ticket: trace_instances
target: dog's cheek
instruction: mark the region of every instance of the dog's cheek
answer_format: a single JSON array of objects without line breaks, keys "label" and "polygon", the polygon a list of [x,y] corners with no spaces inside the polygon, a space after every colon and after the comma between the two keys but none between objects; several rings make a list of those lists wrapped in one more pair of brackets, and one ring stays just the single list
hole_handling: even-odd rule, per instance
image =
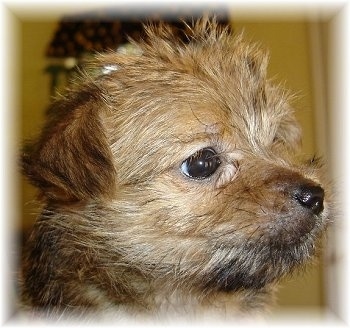
[{"label": "dog's cheek", "polygon": [[194,271],[204,267],[208,261],[208,243],[207,237],[217,219],[214,213],[208,213],[209,207],[204,210],[204,204],[209,204],[209,199],[199,195],[198,190],[185,193],[173,189],[163,181],[141,188],[129,186],[127,191],[123,191],[126,195],[123,201],[119,199],[114,205],[117,211],[121,213],[120,218],[113,223],[116,238],[113,249],[120,249],[117,244],[128,245],[127,250],[122,254],[125,261],[132,266],[145,268],[145,271],[151,270],[155,276],[161,277],[169,274],[169,278],[175,273],[185,279],[196,275]]}]

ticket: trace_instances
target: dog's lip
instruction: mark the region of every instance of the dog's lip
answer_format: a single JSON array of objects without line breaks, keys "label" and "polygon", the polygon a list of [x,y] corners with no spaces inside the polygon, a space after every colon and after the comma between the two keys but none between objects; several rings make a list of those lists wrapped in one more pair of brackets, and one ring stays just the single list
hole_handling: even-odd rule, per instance
[{"label": "dog's lip", "polygon": [[269,232],[271,241],[275,243],[288,245],[302,242],[309,237],[314,235],[319,230],[319,226],[318,222],[319,218],[315,215],[306,215],[292,216],[294,215],[287,216],[285,215],[278,218],[274,223],[272,227],[270,226]]}]

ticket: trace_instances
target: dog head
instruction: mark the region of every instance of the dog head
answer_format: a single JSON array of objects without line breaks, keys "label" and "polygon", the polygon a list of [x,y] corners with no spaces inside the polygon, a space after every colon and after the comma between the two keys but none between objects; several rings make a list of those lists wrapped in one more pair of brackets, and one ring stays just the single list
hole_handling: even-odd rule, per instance
[{"label": "dog head", "polygon": [[255,46],[247,45],[240,37],[232,38],[227,32],[219,30],[214,22],[200,21],[192,28],[189,44],[184,44],[175,39],[167,27],[148,28],[148,40],[139,44],[140,54],[126,55],[111,53],[99,56],[92,65],[105,73],[86,77],[77,89],[70,92],[67,97],[56,102],[51,109],[53,115],[31,153],[23,157],[26,174],[41,190],[47,202],[59,207],[75,203],[96,208],[80,220],[80,225],[94,224],[105,238],[99,248],[100,252],[115,253],[119,261],[153,279],[172,281],[177,286],[181,284],[202,289],[232,291],[248,288],[258,289],[277,280],[310,258],[314,253],[318,238],[328,222],[329,212],[329,196],[324,187],[319,165],[314,161],[302,165],[294,163],[291,155],[300,142],[300,129],[289,105],[287,92],[273,85],[266,79],[267,55]]}]

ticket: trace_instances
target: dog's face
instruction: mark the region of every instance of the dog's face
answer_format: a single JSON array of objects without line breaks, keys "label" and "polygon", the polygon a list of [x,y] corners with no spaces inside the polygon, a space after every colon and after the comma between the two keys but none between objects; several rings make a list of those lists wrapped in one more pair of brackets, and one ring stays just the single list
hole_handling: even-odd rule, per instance
[{"label": "dog's face", "polygon": [[96,208],[83,225],[93,225],[90,238],[95,234],[104,237],[100,252],[114,253],[119,262],[140,272],[149,279],[172,281],[174,286],[182,285],[192,289],[233,291],[245,288],[260,288],[275,281],[314,255],[318,237],[327,224],[329,213],[328,194],[321,187],[323,183],[316,163],[297,165],[293,163],[291,154],[299,142],[300,131],[289,106],[287,94],[266,80],[267,57],[254,47],[246,45],[240,38],[232,39],[216,31],[199,26],[195,28],[195,39],[188,45],[177,45],[165,30],[162,37],[157,37],[151,33],[150,42],[142,45],[142,55],[134,56],[111,54],[100,57],[96,65],[110,68],[108,74],[102,74],[55,105],[54,109],[62,113],[53,119],[34,151],[34,161],[27,158],[27,172],[43,191],[49,203],[65,207],[73,203]]}]

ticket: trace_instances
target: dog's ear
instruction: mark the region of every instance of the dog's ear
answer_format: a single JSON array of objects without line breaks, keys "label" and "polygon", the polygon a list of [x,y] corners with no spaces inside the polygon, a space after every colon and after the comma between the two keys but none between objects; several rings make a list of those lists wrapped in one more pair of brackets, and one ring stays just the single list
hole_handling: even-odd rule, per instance
[{"label": "dog's ear", "polygon": [[38,141],[26,147],[22,157],[22,164],[23,170],[32,183],[40,189],[44,197],[52,201],[61,202],[79,201],[111,195],[114,187],[115,173],[111,152],[100,119],[100,113],[103,103],[101,93],[97,86],[91,85],[79,91],[73,91],[65,98],[54,103],[49,110],[49,118]]},{"label": "dog's ear", "polygon": [[254,86],[255,84],[258,89],[260,87],[261,83],[264,83],[266,78],[267,72],[268,62],[269,56],[267,52],[263,52],[262,50],[254,49],[254,51],[252,51],[245,55],[244,62],[246,66],[247,72],[250,78],[254,81]]},{"label": "dog's ear", "polygon": [[291,109],[288,114],[284,116],[280,123],[278,128],[276,134],[275,138],[280,141],[282,141],[284,145],[285,145],[291,149],[296,150],[300,148],[302,143],[302,138],[301,127],[292,113]]}]

